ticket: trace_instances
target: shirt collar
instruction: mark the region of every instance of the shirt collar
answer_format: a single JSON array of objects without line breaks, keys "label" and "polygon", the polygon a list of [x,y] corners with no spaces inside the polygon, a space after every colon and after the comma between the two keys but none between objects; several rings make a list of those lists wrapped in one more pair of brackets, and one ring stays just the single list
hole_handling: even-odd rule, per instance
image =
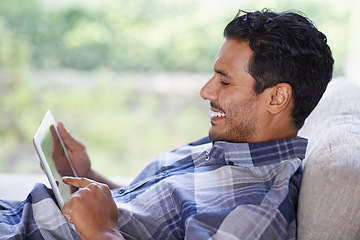
[{"label": "shirt collar", "polygon": [[240,165],[244,166],[246,165],[259,166],[276,163],[286,160],[297,158],[304,159],[308,140],[300,137],[295,138],[287,139],[275,141],[252,143],[234,143],[219,141],[213,143],[213,147],[209,155],[217,159],[224,159],[226,162],[226,164],[236,165]]}]

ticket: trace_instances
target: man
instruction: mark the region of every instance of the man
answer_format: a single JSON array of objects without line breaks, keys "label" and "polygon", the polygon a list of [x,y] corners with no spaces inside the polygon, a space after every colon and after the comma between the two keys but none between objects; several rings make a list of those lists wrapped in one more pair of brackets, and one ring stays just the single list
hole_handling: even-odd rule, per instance
[{"label": "man", "polygon": [[[93,170],[84,146],[67,132],[62,121],[57,126],[80,178],[64,177],[64,182],[80,189],[74,193],[63,209],[64,216],[74,225],[77,232],[83,239],[222,239],[296,239],[296,208],[301,176],[301,161],[304,157],[307,140],[296,136],[298,131],[311,111],[315,108],[332,76],[333,60],[324,34],[318,31],[306,18],[294,13],[276,13],[266,10],[254,12],[239,12],[238,16],[228,24],[224,31],[225,39],[214,61],[214,75],[201,90],[200,95],[210,102],[212,113],[209,136],[159,156],[150,163],[129,186],[122,188]],[[30,228],[32,232],[39,231],[49,236],[77,236],[61,224],[62,235],[57,231],[55,223],[39,227],[38,209],[32,220],[28,220],[34,227]],[[59,144],[55,139],[53,157],[61,176],[69,175],[69,167],[62,164],[64,158],[56,149]],[[4,231],[7,225],[1,222],[0,231]],[[27,202],[23,205],[36,210],[32,205]],[[12,204],[0,202],[10,209]],[[38,206],[45,200],[36,200]],[[26,234],[32,236],[29,229]]]}]

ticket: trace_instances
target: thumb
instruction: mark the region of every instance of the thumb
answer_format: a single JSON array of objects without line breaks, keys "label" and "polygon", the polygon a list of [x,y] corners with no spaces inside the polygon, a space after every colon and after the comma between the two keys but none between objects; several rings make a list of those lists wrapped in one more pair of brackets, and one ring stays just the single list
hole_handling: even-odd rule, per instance
[{"label": "thumb", "polygon": [[57,125],[57,128],[60,135],[63,139],[64,140],[67,136],[71,135],[70,134],[67,130],[63,121],[59,121]]},{"label": "thumb", "polygon": [[64,206],[62,210],[63,214],[68,221],[73,224],[71,216],[69,212],[69,208],[68,210],[67,205],[64,205]]},{"label": "thumb", "polygon": [[67,130],[63,121],[59,121],[58,126],[57,124],[58,131],[62,139],[64,144],[65,144],[67,148],[76,149],[78,149],[84,147],[82,143],[73,137]]}]

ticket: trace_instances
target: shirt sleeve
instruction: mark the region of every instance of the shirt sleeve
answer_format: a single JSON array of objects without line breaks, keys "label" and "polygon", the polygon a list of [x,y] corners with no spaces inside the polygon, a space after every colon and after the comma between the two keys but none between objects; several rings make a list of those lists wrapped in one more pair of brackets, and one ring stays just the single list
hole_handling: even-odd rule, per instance
[{"label": "shirt sleeve", "polygon": [[264,239],[268,240],[275,239],[295,239],[296,235],[296,225],[295,220],[289,222],[279,209],[261,205],[248,205],[241,205],[229,212],[211,213],[206,213],[196,214],[191,217],[187,223],[185,235],[185,239],[190,240],[221,239],[238,239],[247,240]]}]

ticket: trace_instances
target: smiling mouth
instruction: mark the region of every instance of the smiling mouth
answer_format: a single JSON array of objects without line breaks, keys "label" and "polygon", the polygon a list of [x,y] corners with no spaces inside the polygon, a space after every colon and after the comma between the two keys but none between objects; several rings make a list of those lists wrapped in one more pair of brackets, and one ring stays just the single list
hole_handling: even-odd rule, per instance
[{"label": "smiling mouth", "polygon": [[214,112],[216,111],[212,112],[211,117],[225,117],[226,116],[225,113],[221,112]]},{"label": "smiling mouth", "polygon": [[210,102],[210,108],[212,112],[211,117],[212,120],[214,120],[226,117],[226,115],[222,108],[218,105],[213,102]]}]

